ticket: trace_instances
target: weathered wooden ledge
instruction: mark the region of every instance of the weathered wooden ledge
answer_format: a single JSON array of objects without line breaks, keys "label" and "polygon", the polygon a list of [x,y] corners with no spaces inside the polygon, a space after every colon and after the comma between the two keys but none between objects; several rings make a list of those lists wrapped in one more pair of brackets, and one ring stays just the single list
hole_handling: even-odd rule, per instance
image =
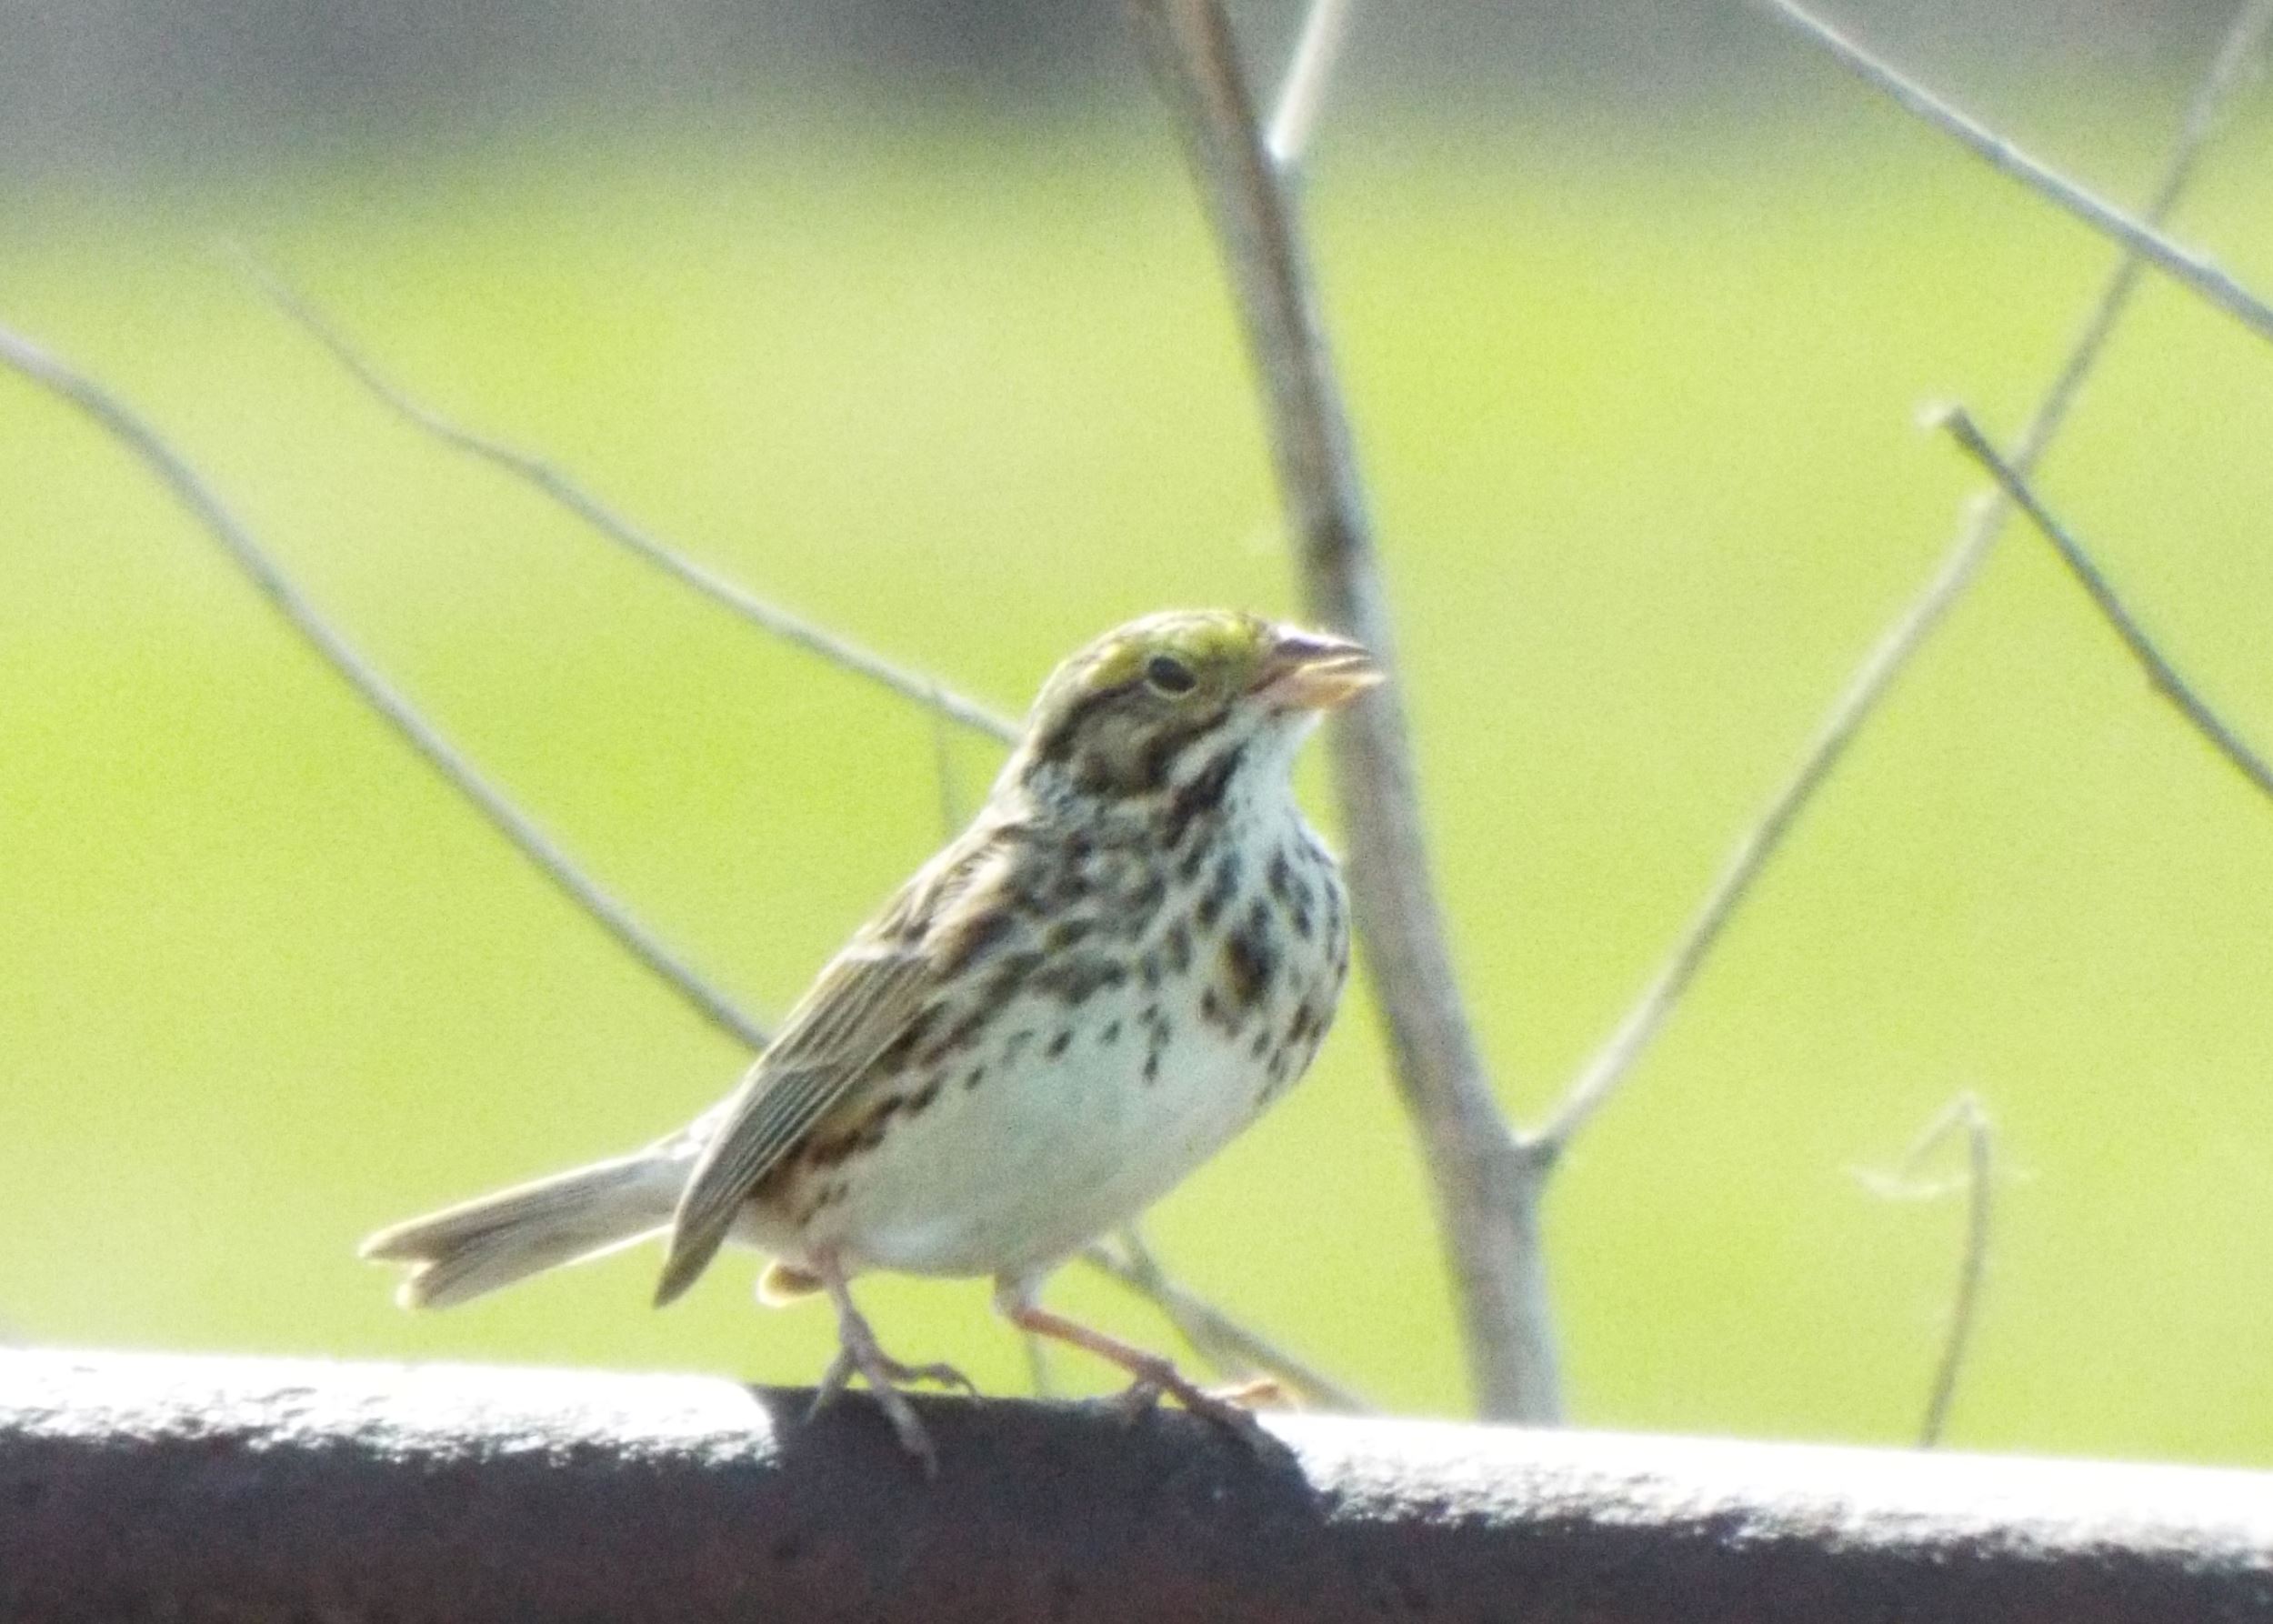
[{"label": "weathered wooden ledge", "polygon": [[926,1401],[945,1470],[925,1482],[858,1396],[811,1426],[800,1420],[806,1396],[704,1378],[35,1351],[0,1353],[0,1617],[14,1624],[309,1620],[335,1624],[617,1620],[1303,1619],[1586,1620],[1605,1624],[2017,1620],[2087,1624],[2273,1619],[2273,1474],[1303,1417],[1272,1421],[1284,1450],[1254,1458],[1177,1414],[1131,1429],[1092,1408],[1013,1402]]}]

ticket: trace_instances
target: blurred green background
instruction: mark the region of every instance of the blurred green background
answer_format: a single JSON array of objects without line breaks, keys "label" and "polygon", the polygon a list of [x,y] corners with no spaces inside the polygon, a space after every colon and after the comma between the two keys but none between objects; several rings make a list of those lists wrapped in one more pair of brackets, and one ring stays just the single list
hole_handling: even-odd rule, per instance
[{"label": "blurred green background", "polygon": [[[606,881],[756,1007],[777,1015],[832,947],[942,837],[934,727],[921,715],[691,600],[526,493],[402,428],[251,293],[215,243],[237,236],[300,284],[417,394],[569,466],[607,498],[741,582],[1015,709],[1057,656],[1115,619],[1167,604],[1290,605],[1257,419],[1213,257],[1161,127],[1111,96],[1016,118],[943,105],[876,118],[808,101],[610,133],[564,125],[429,149],[343,146],[245,166],[9,177],[0,316],[102,376],[157,421],[370,653]],[[1378,513],[1434,830],[1465,980],[1511,1110],[1536,1116],[1630,999],[1866,647],[1933,567],[1973,479],[1916,408],[1961,397],[1998,433],[2018,426],[2110,263],[2106,247],[1857,95],[1823,85],[1758,115],[1637,120],[1534,105],[1437,113],[1369,100],[1330,125],[1312,187],[1317,253]],[[1914,1433],[1956,1276],[1960,1203],[1887,1201],[1864,1186],[1958,1089],[1978,1091],[1998,1124],[2002,1167],[1985,1316],[1951,1428],[1958,1445],[2273,1465],[2273,814],[2162,707],[2035,537],[2018,529],[1808,817],[1672,1027],[1559,1176],[1547,1217],[1574,1414],[1587,1425],[1892,1442]],[[806,1382],[833,1346],[824,1309],[756,1310],[738,1260],[669,1314],[647,1310],[653,1252],[622,1256],[441,1317],[404,1316],[352,1248],[377,1224],[659,1134],[725,1090],[739,1060],[511,857],[287,636],[140,468],[57,402],[0,375],[0,1320],[21,1341],[706,1369]],[[1304,1090],[1158,1210],[1150,1233],[1176,1271],[1392,1408],[1457,1414],[1463,1382],[1422,1182],[1359,998]],[[2273,743],[2273,362],[2228,320],[2150,282],[2044,479],[2185,667],[2259,744]],[[2080,75],[1998,109],[2116,195],[2145,190],[2183,87]],[[2184,232],[2258,287],[2273,286],[2273,120],[2261,95],[2240,111],[2184,214]],[[977,1286],[875,1281],[864,1292],[890,1346],[1015,1390],[1026,1369]],[[1169,1339],[1145,1308],[1076,1271],[1056,1300],[1147,1341]],[[975,738],[952,744],[953,793],[972,805],[999,757]]]}]

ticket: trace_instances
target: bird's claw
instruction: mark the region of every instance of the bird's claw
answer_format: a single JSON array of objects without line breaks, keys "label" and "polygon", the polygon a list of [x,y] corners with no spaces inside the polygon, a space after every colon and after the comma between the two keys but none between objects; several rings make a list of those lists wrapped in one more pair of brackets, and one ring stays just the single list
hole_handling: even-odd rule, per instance
[{"label": "bird's claw", "polygon": [[886,1358],[885,1362],[886,1368],[893,1382],[901,1385],[929,1384],[960,1390],[966,1397],[977,1398],[979,1393],[974,1382],[950,1363],[937,1362],[916,1365],[906,1365]]},{"label": "bird's claw", "polygon": [[1133,1425],[1153,1413],[1164,1398],[1173,1398],[1180,1407],[1254,1447],[1264,1442],[1268,1436],[1250,1406],[1259,1402],[1271,1402],[1284,1396],[1277,1383],[1265,1378],[1219,1389],[1203,1388],[1187,1379],[1165,1359],[1137,1374],[1126,1388],[1108,1400],[1126,1424]]},{"label": "bird's claw", "polygon": [[865,1380],[888,1419],[902,1448],[917,1459],[927,1478],[936,1478],[939,1469],[936,1450],[916,1411],[900,1389],[903,1386],[926,1382],[956,1388],[976,1398],[976,1387],[955,1367],[945,1363],[909,1365],[888,1357],[869,1338],[847,1338],[816,1388],[807,1418],[813,1419],[846,1389],[856,1373]]}]

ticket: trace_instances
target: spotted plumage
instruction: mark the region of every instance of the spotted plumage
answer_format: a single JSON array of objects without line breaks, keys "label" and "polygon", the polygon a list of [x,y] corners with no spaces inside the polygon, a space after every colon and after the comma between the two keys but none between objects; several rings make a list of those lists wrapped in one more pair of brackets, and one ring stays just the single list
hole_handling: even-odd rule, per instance
[{"label": "spotted plumage", "polygon": [[844,1349],[824,1391],[857,1371],[871,1382],[911,1449],[928,1448],[894,1383],[912,1374],[882,1355],[845,1287],[866,1269],[996,1278],[998,1303],[1016,1321],[1118,1359],[1149,1389],[1209,1406],[1163,1362],[1050,1315],[1033,1301],[1041,1277],[1092,1238],[1145,1209],[1233,1136],[1307,1068],[1347,974],[1347,913],[1337,870],[1292,799],[1292,761],[1318,717],[1372,684],[1373,666],[1356,646],[1236,614],[1155,616],[1102,637],[1052,675],[984,810],[832,960],[735,1094],[692,1127],[641,1154],[492,1197],[375,1236],[365,1253],[410,1265],[406,1302],[450,1303],[661,1228],[669,1236],[658,1300],[678,1296],[729,1238],[774,1256],[762,1289],[769,1300],[825,1289],[837,1305]]}]

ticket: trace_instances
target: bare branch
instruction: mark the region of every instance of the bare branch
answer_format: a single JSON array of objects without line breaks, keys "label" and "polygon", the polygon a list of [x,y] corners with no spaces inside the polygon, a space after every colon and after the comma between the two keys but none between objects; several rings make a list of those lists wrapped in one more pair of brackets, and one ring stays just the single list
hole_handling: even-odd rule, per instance
[{"label": "bare branch", "polygon": [[2024,477],[2000,456],[1961,406],[1944,413],[1938,425],[1994,477],[2009,500],[2018,505],[2057,552],[2148,677],[2149,681],[2229,763],[2264,794],[2273,798],[2273,769],[2208,707],[2140,625],[2078,540],[2046,508]]},{"label": "bare branch", "polygon": [[333,627],[191,466],[142,418],[95,382],[11,332],[0,328],[0,362],[75,406],[134,455],[166,486],[286,623],[430,767],[551,883],[640,964],[715,1028],[753,1049],[767,1042],[764,1028],[690,967],[584,871],[567,853],[493,785]]},{"label": "bare branch", "polygon": [[[1410,744],[1395,683],[1352,706],[1337,729],[1333,757],[1353,891],[1376,1002],[1388,1026],[1394,1078],[1422,1143],[1458,1302],[1472,1384],[1481,1413],[1495,1418],[1552,1421],[1561,1409],[1551,1318],[1537,1230],[1537,1165],[1518,1148],[1497,1103],[1459,993],[1427,863]],[[1129,0],[1149,65],[1176,122],[1224,255],[1258,383],[1307,613],[1362,640],[1394,671],[1394,637],[1338,387],[1325,339],[1292,199],[1265,144],[1222,0]]]},{"label": "bare branch", "polygon": [[[1890,1177],[1865,1174],[1865,1182],[1877,1193],[1895,1198],[1933,1198],[1961,1187],[1967,1196],[1968,1212],[1957,1283],[1942,1351],[1937,1366],[1918,1439],[1920,1448],[1932,1449],[1941,1441],[1978,1316],[1991,1238],[1995,1130],[1977,1097],[1965,1091],[1936,1115],[1916,1138]],[[1959,1130],[1965,1135],[1967,1154],[1964,1174],[1951,1184],[1922,1181],[1918,1175],[1929,1155]]]},{"label": "bare branch", "polygon": [[1221,1374],[1231,1378],[1263,1373],[1319,1408],[1347,1413],[1370,1413],[1373,1408],[1346,1387],[1228,1317],[1169,1278],[1150,1251],[1138,1230],[1132,1227],[1119,1233],[1117,1250],[1102,1243],[1090,1245],[1081,1255],[1084,1262],[1124,1285],[1156,1306],[1190,1345]]},{"label": "bare branch", "polygon": [[1978,157],[2156,266],[2266,338],[2273,340],[2273,309],[2203,256],[2169,240],[2149,224],[2140,222],[2064,176],[1901,73],[1794,0],[1763,0],[1769,9],[1863,82],[1882,92],[1900,107],[1956,138]]},{"label": "bare branch", "polygon": [[1271,160],[1284,171],[1297,167],[1307,154],[1334,73],[1348,35],[1354,0],[1313,0],[1269,125],[1267,145]]},{"label": "bare branch", "polygon": [[668,546],[599,500],[551,462],[459,426],[407,395],[369,363],[320,310],[248,255],[243,257],[249,275],[280,311],[302,327],[378,400],[414,426],[461,452],[497,467],[532,486],[606,537],[759,628],[969,728],[1005,743],[1016,742],[1017,723],[966,697],[756,595]]},{"label": "bare branch", "polygon": [[[1994,491],[1970,504],[1951,546],[1920,593],[1889,627],[1837,697],[1792,776],[1780,786],[1754,826],[1743,836],[1708,895],[1655,976],[1605,1043],[1582,1068],[1556,1112],[1530,1143],[1550,1161],[1611,1098],[1664,1025],[1796,821],[1904,670],[1974,580],[2009,517],[2010,505]],[[2273,0],[2247,0],[2238,10],[2219,49],[2194,94],[2146,215],[2151,222],[2167,217],[2185,190],[2221,110],[2273,21]],[[2112,272],[2021,437],[2013,465],[2024,473],[2034,468],[2063,426],[2144,273],[2144,257],[2131,250]]]}]

